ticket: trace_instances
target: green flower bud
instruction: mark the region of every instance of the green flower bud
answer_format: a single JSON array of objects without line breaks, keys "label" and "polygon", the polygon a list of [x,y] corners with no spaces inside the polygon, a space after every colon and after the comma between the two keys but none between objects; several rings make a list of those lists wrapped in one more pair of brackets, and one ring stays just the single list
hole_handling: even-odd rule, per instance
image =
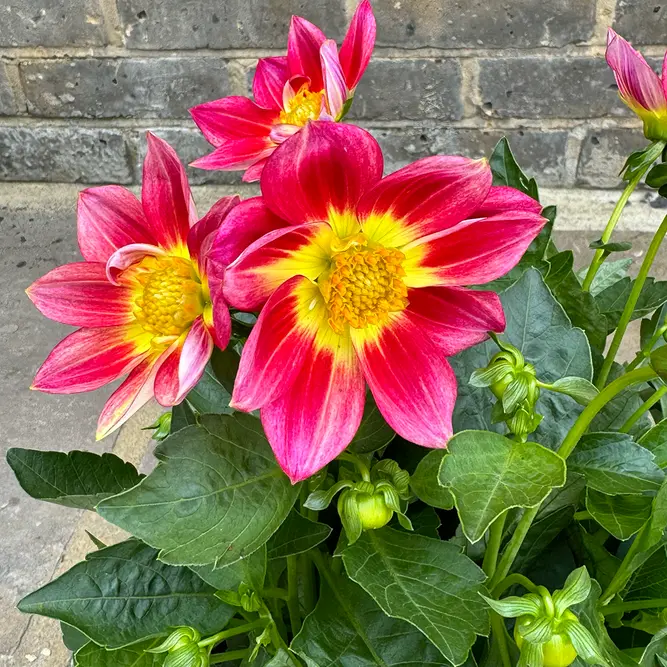
[{"label": "green flower bud", "polygon": [[260,597],[254,589],[244,583],[241,583],[238,590],[239,600],[240,605],[246,612],[258,612],[262,607],[262,601]]},{"label": "green flower bud", "polygon": [[159,417],[154,423],[149,426],[143,428],[142,430],[154,430],[152,437],[155,440],[159,442],[165,439],[169,436],[171,430],[172,412],[166,412]]},{"label": "green flower bud", "polygon": [[378,529],[386,525],[391,519],[393,515],[393,510],[388,507],[383,493],[358,493],[356,497],[356,501],[362,528],[366,530]]},{"label": "green flower bud", "polygon": [[199,647],[197,644],[192,643],[170,652],[164,662],[164,667],[209,667],[208,649]]},{"label": "green flower bud", "polygon": [[189,627],[179,627],[171,633],[167,639],[155,648],[149,649],[146,652],[153,653],[160,653],[171,652],[190,645],[197,645],[201,638],[201,634],[196,629]]},{"label": "green flower bud", "polygon": [[660,377],[663,380],[667,380],[667,346],[662,346],[653,351],[650,356],[650,365],[653,369]]},{"label": "green flower bud", "polygon": [[[569,667],[577,657],[577,652],[567,634],[556,631],[551,636],[549,640],[541,644],[543,653],[543,667]],[[515,625],[514,636],[517,646],[521,651],[524,641],[523,633],[534,623],[534,618],[530,616],[523,616],[518,619]],[[566,614],[572,617],[576,620],[576,616],[567,610],[564,615]]]}]

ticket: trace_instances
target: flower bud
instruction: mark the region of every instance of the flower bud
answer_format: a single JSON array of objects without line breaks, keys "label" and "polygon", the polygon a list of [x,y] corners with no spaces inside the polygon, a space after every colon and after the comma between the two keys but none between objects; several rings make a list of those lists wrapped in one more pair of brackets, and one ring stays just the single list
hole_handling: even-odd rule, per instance
[{"label": "flower bud", "polygon": [[175,650],[169,653],[163,664],[166,667],[209,667],[209,656],[208,649],[204,647],[199,647],[196,643],[191,643]]},{"label": "flower bud", "polygon": [[171,652],[186,646],[193,645],[197,645],[201,638],[201,634],[195,629],[187,626],[177,628],[168,636],[166,640],[156,647],[146,651],[150,653],[160,653]]},{"label": "flower bud", "polygon": [[[547,642],[542,643],[543,667],[569,667],[574,661],[577,658],[578,654],[571,641],[567,635],[555,631]],[[520,651],[524,643],[523,631],[532,625],[533,619],[529,616],[525,616],[518,619],[515,625],[514,634],[514,639]],[[577,618],[570,612],[564,612],[568,615]]]},{"label": "flower bud", "polygon": [[155,440],[159,442],[165,439],[169,436],[171,430],[172,412],[165,412],[152,424],[142,429],[143,430],[154,430],[152,437]]},{"label": "flower bud", "polygon": [[365,493],[358,493],[356,497],[356,501],[362,528],[366,530],[378,529],[386,525],[391,519],[393,515],[393,510],[388,507],[385,501],[384,494],[380,493],[375,493],[371,494]]},{"label": "flower bud", "polygon": [[255,590],[251,587],[244,583],[241,583],[238,590],[239,600],[240,606],[247,612],[256,612],[260,610],[262,606],[262,600]]}]

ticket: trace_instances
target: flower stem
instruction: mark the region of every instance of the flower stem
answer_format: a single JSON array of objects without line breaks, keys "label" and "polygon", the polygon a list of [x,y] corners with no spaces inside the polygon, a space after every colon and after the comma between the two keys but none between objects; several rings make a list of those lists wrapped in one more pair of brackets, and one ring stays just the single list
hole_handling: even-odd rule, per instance
[{"label": "flower stem", "polygon": [[[650,166],[650,164],[645,168],[638,171],[635,175],[628,183],[615,206],[600,239],[603,243],[607,243],[610,239],[624,208],[633,192]],[[589,291],[596,274],[606,258],[607,254],[603,249],[598,249],[595,253],[592,261],[589,267],[582,286],[583,291]]]},{"label": "flower stem", "polygon": [[263,628],[267,623],[261,619],[243,625],[234,627],[228,630],[224,630],[199,642],[198,646],[203,647],[215,645],[229,638],[249,632],[254,629]]},{"label": "flower stem", "polygon": [[515,585],[520,585],[530,592],[535,593],[537,592],[537,588],[532,581],[523,575],[515,573],[506,577],[493,589],[492,594],[494,599],[498,599],[505,591]]},{"label": "flower stem", "polygon": [[212,654],[209,659],[209,665],[218,664],[239,660],[242,660],[248,657],[250,653],[250,649],[242,649],[240,650],[229,651],[218,654]]},{"label": "flower stem", "polygon": [[491,525],[489,532],[489,538],[484,557],[482,567],[483,571],[490,577],[494,575],[496,568],[506,520],[507,512],[505,511],[497,517]]},{"label": "flower stem", "polygon": [[300,628],[300,614],[298,594],[298,563],[296,554],[287,557],[288,593],[287,603],[289,614],[292,633],[295,637]]},{"label": "flower stem", "polygon": [[617,353],[641,293],[650,269],[654,261],[661,244],[667,231],[667,215],[661,223],[652,240],[647,251],[621,317],[599,375],[595,384],[600,389],[605,385]]},{"label": "flower stem", "polygon": [[663,385],[656,390],[627,420],[619,430],[620,433],[628,433],[635,424],[642,416],[646,412],[652,408],[667,392],[667,385]]},{"label": "flower stem", "polygon": [[495,611],[491,611],[491,625],[494,641],[496,642],[500,655],[502,663],[502,667],[511,667],[511,659],[507,642],[506,631],[503,619]]},{"label": "flower stem", "polygon": [[601,610],[604,616],[631,611],[654,608],[667,608],[667,599],[651,599],[649,600],[641,600],[629,602],[625,602],[609,605],[608,605]]},{"label": "flower stem", "polygon": [[662,336],[667,330],[667,325],[663,325],[658,329],[650,340],[637,354],[634,360],[627,365],[625,369],[627,373],[632,370],[649,357],[655,345]]}]

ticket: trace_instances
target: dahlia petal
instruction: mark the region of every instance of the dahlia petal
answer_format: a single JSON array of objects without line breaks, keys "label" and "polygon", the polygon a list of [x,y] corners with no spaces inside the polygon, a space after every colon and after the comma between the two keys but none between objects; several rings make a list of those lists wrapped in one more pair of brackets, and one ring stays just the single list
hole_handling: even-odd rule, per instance
[{"label": "dahlia petal", "polygon": [[645,110],[658,113],[667,111],[667,99],[661,81],[639,52],[634,49],[628,42],[610,28],[608,32],[608,41],[606,53],[607,62],[614,72],[620,95],[629,106],[637,112],[638,107]]},{"label": "dahlia petal", "polygon": [[257,65],[253,80],[253,94],[255,102],[260,106],[269,109],[281,110],[283,89],[290,76],[288,64],[286,55],[277,57],[260,58]]},{"label": "dahlia petal", "polygon": [[122,272],[133,264],[140,261],[144,256],[166,256],[167,252],[163,248],[146,244],[132,244],[119,249],[110,256],[106,265],[106,274],[108,281],[115,285],[119,285],[119,277]]},{"label": "dahlia petal", "polygon": [[239,139],[268,136],[272,125],[279,120],[279,110],[263,108],[248,98],[240,96],[231,96],[196,106],[190,109],[191,116],[208,141],[214,146],[219,147],[226,141]]},{"label": "dahlia petal", "polygon": [[243,350],[230,405],[240,410],[251,411],[276,401],[291,386],[304,364],[318,332],[325,327],[327,312],[317,286],[305,277],[295,276],[279,286],[271,296],[262,310]]},{"label": "dahlia petal", "polygon": [[50,393],[78,393],[96,389],[114,380],[128,372],[139,363],[150,349],[150,337],[142,334],[135,326],[125,326],[79,329],[62,340],[52,351],[38,371],[31,388]]},{"label": "dahlia petal", "polygon": [[172,351],[171,347],[160,355],[153,354],[145,358],[141,363],[136,366],[116,391],[110,397],[104,407],[98,421],[96,439],[100,440],[119,428],[154,396],[154,385],[155,377],[164,361],[171,355]]},{"label": "dahlia petal", "polygon": [[204,312],[205,322],[209,327],[209,330],[213,338],[215,345],[221,349],[225,349],[227,346],[231,337],[232,327],[231,316],[226,302],[224,298],[222,280],[215,276],[209,277],[209,288],[212,302],[210,318]]},{"label": "dahlia petal", "polygon": [[457,393],[456,379],[450,365],[436,346],[411,318],[401,312],[385,325],[363,329],[350,329],[353,344],[361,364],[364,375],[380,411],[389,425],[401,436],[414,443],[428,447],[443,448],[452,435],[452,415]]},{"label": "dahlia petal", "polygon": [[262,158],[257,162],[256,162],[247,168],[244,173],[242,178],[242,182],[246,183],[250,183],[255,182],[260,180],[263,169],[266,163],[266,158]]},{"label": "dahlia petal", "polygon": [[206,274],[205,259],[218,231],[222,226],[230,212],[240,203],[240,197],[236,195],[221,198],[215,203],[203,218],[196,223],[189,231],[187,242],[190,257],[197,262],[202,272]]},{"label": "dahlia petal", "polygon": [[155,238],[149,227],[141,204],[132,192],[120,186],[110,185],[83,190],[79,195],[77,211],[77,231],[79,247],[82,255],[88,262],[106,262],[113,252],[126,245],[137,243],[155,244]]},{"label": "dahlia petal", "polygon": [[666,100],[667,100],[667,52],[666,52],[663,60],[661,81],[663,89],[663,93]]},{"label": "dahlia petal", "polygon": [[321,46],[327,38],[319,28],[302,17],[292,16],[288,37],[287,56],[290,71],[292,75],[302,75],[311,79],[311,90],[318,91],[324,88],[319,52]]},{"label": "dahlia petal", "polygon": [[376,38],[376,21],[369,0],[364,0],[358,5],[341,47],[339,57],[344,72],[348,88],[354,90],[366,69],[370,61]]},{"label": "dahlia petal", "polygon": [[268,135],[264,136],[250,137],[232,140],[226,140],[211,153],[192,162],[191,166],[202,169],[211,170],[239,170],[251,168],[259,162],[264,160],[273,153],[277,145]]},{"label": "dahlia petal", "polygon": [[491,187],[492,175],[488,162],[457,156],[434,156],[421,159],[397,171],[383,179],[370,191],[366,193],[359,203],[358,214],[364,232],[372,240],[386,246],[399,247],[404,244],[451,227],[468,218],[485,200]]},{"label": "dahlia petal", "polygon": [[528,195],[512,187],[506,186],[492,186],[490,189],[486,198],[479,208],[469,218],[477,218],[488,217],[499,213],[517,211],[526,211],[538,214],[542,212],[542,207],[540,203]]},{"label": "dahlia petal", "polygon": [[212,354],[214,343],[211,335],[205,325],[202,317],[198,317],[193,323],[182,345],[178,346],[164,362],[158,372],[155,379],[154,390],[156,400],[165,407],[173,406],[181,402],[202,376],[206,365]]},{"label": "dahlia petal", "polygon": [[404,315],[410,318],[420,330],[424,331],[429,339],[435,343],[441,354],[451,356],[486,339],[489,331],[500,333],[505,330],[505,318],[500,298],[495,292],[471,290],[452,287],[429,287],[407,291],[409,304]]},{"label": "dahlia petal", "polygon": [[324,79],[324,88],[325,92],[326,108],[331,117],[336,121],[342,112],[348,96],[348,90],[339,58],[336,44],[334,40],[327,40],[322,45],[320,51],[322,71]]},{"label": "dahlia petal", "polygon": [[327,223],[320,222],[278,229],[265,235],[250,245],[225,271],[224,292],[226,301],[235,308],[246,311],[252,311],[261,307],[278,286],[294,276],[304,276],[314,281],[329,265],[331,229]]},{"label": "dahlia petal", "polygon": [[62,323],[82,327],[106,327],[126,324],[133,320],[131,300],[132,294],[131,290],[113,285],[107,279],[104,263],[80,262],[58,267],[36,281],[27,290],[28,296],[42,314],[49,318]]},{"label": "dahlia petal", "polygon": [[185,247],[189,230],[196,222],[198,218],[185,170],[175,151],[168,143],[149,132],[147,136],[148,148],[143,168],[142,191],[142,204],[147,218],[159,246],[168,249]]},{"label": "dahlia petal", "polygon": [[218,232],[209,256],[211,263],[220,268],[224,268],[230,264],[251,244],[269,232],[288,226],[286,222],[271,212],[261,197],[255,197],[243,201],[228,214]]},{"label": "dahlia petal", "polygon": [[465,221],[459,225],[417,242],[403,249],[406,259],[402,264],[407,274],[404,281],[408,287],[445,286],[459,286],[484,284],[504,275],[516,265],[532,241],[539,233],[546,222],[545,218],[530,212],[507,212],[486,218]]},{"label": "dahlia petal", "polygon": [[383,157],[377,141],[366,131],[353,125],[320,121],[308,123],[299,133],[278,147],[268,160],[261,179],[261,189],[267,204],[276,214],[296,225],[304,222],[328,220],[331,211],[341,214],[354,210],[361,196],[381,179],[383,167]]},{"label": "dahlia petal", "polygon": [[280,123],[273,126],[270,135],[272,141],[277,144],[281,144],[302,129],[301,127],[294,125]]},{"label": "dahlia petal", "polygon": [[365,381],[348,337],[336,336],[335,346],[330,345],[328,340],[323,345],[316,338],[305,353],[306,361],[288,390],[276,400],[263,407],[261,411],[261,419],[268,439],[281,467],[293,483],[306,479],[324,467],[345,449],[357,431],[363,415],[365,396]]}]

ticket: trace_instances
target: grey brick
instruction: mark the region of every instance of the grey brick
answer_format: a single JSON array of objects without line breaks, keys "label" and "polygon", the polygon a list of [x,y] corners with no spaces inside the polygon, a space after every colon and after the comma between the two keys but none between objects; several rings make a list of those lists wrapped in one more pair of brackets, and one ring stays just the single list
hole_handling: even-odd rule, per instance
[{"label": "grey brick", "polygon": [[419,158],[439,154],[460,154],[475,158],[489,156],[498,140],[503,136],[507,136],[519,163],[528,174],[536,177],[540,186],[561,186],[565,180],[565,154],[567,139],[567,131],[513,130],[489,130],[436,127],[422,127],[409,129],[376,129],[370,130],[383,148],[385,159],[385,171],[389,173]]},{"label": "grey brick", "polygon": [[591,187],[606,188],[623,187],[623,182],[618,175],[626,159],[632,152],[646,147],[648,143],[640,129],[635,130],[625,129],[606,129],[589,131],[582,145],[577,171],[577,184]]},{"label": "grey brick", "polygon": [[362,118],[370,120],[420,120],[425,118],[450,119],[450,120],[462,118],[461,87],[461,74],[459,62],[451,59],[382,60],[377,58],[371,62],[365,75],[358,87],[350,115],[351,118]]},{"label": "grey brick", "polygon": [[618,97],[613,75],[603,58],[551,58],[527,57],[526,58],[486,59],[480,60],[480,85],[482,101],[486,111],[500,117],[549,118],[591,118],[609,115],[630,115],[629,111]]},{"label": "grey brick", "polygon": [[344,33],[346,20],[343,0],[330,0],[314,2],[305,0],[195,0],[118,0],[118,6],[126,37],[126,43],[129,47],[143,49],[174,48],[183,49],[210,48],[216,49],[237,48],[285,48],[291,14],[301,15],[316,24],[331,38],[341,40]]},{"label": "grey brick", "polygon": [[621,35],[635,44],[665,44],[665,38],[667,34],[667,3],[660,0],[618,0],[613,28]]},{"label": "grey brick", "polygon": [[197,57],[148,59],[77,59],[70,61],[57,60],[53,61],[40,60],[21,63],[20,68],[30,114],[47,117],[92,117],[96,118],[125,117],[188,118],[188,109],[197,104],[222,97],[231,93],[226,60]]},{"label": "grey brick", "polygon": [[587,40],[594,30],[595,0],[514,0],[502,3],[485,0],[402,0],[398,2],[385,0],[373,3],[378,22],[378,44],[384,46],[400,46],[409,48],[430,47],[452,48],[561,46]]},{"label": "grey brick", "polygon": [[[196,159],[211,152],[213,148],[196,127],[175,127],[161,128],[149,128],[152,132],[166,141],[175,149],[183,163],[187,165]],[[187,169],[190,185],[217,184],[241,184],[242,171],[227,172],[223,171],[212,171],[193,168],[188,166]],[[136,156],[136,173],[140,179],[146,148],[145,132],[139,131],[132,136],[136,146],[135,152]]]},{"label": "grey brick", "polygon": [[64,126],[52,127],[0,127],[0,176],[0,180],[13,181],[69,182],[86,183],[131,183],[133,179],[126,142],[121,133],[113,130]]},{"label": "grey brick", "polygon": [[7,72],[7,66],[0,62],[0,116],[5,115],[14,115],[17,111],[17,107],[13,91],[10,84]]},{"label": "grey brick", "polygon": [[99,0],[5,0],[0,6],[0,47],[38,46],[55,47],[72,45],[81,46],[105,44],[107,40]]}]

